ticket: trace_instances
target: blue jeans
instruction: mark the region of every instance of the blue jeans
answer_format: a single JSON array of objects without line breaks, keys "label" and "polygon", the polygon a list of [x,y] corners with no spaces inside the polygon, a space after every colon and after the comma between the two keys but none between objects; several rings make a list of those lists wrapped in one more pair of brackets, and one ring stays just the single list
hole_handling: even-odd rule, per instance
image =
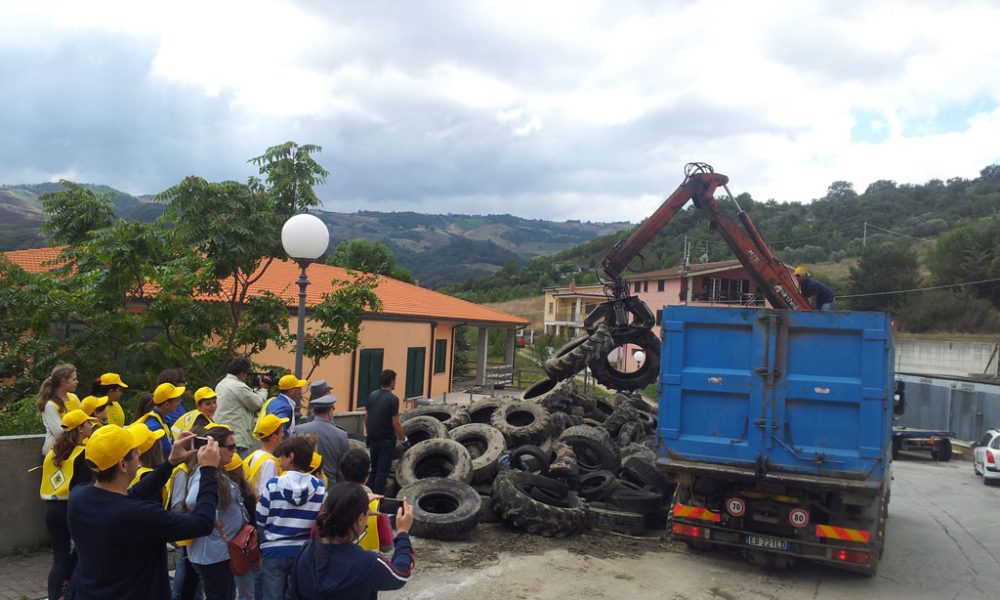
[{"label": "blue jeans", "polygon": [[395,453],[396,440],[372,440],[368,439],[367,444],[370,453],[371,467],[371,471],[368,484],[375,494],[384,494],[388,476],[390,472],[392,463]]},{"label": "blue jeans", "polygon": [[261,597],[256,600],[285,600],[288,589],[288,580],[295,557],[264,557],[261,580]]},{"label": "blue jeans", "polygon": [[234,580],[229,568],[229,559],[211,564],[204,564],[190,563],[193,569],[200,577],[204,587],[206,600],[232,600],[234,593]]}]

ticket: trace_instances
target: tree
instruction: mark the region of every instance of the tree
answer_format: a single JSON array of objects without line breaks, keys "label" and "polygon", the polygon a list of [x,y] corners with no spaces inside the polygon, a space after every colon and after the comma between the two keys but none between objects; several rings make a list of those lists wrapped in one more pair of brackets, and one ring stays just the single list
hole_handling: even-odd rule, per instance
[{"label": "tree", "polygon": [[361,239],[343,241],[338,245],[333,254],[328,260],[329,264],[352,270],[373,274],[384,275],[410,283],[416,283],[410,271],[396,265],[396,257],[386,244],[377,241]]},{"label": "tree", "polygon": [[378,279],[375,275],[362,274],[349,284],[345,281],[334,281],[339,287],[313,309],[312,318],[323,325],[316,333],[305,340],[303,354],[310,359],[312,366],[304,378],[309,379],[323,358],[353,351],[360,343],[360,328],[366,312],[381,312],[382,304],[375,291]]},{"label": "tree", "polygon": [[301,146],[294,142],[290,141],[283,144],[268,148],[263,155],[252,158],[249,162],[259,167],[259,173],[265,177],[266,187],[258,178],[250,178],[249,185],[253,191],[269,194],[272,198],[272,204],[279,215],[284,217],[282,222],[293,215],[321,204],[312,187],[325,183],[329,173],[312,158],[312,154],[323,151],[320,146],[306,144]]},{"label": "tree", "polygon": [[43,211],[50,217],[41,227],[42,232],[47,233],[54,243],[73,245],[83,242],[90,232],[110,225],[115,217],[110,198],[106,195],[100,195],[71,181],[60,180],[63,190],[45,194],[40,197]]},{"label": "tree", "polygon": [[[965,284],[971,282],[995,279],[1000,279],[1000,246],[997,242],[1000,238],[1000,215],[993,216],[976,221],[940,236],[935,245],[928,253],[926,261],[936,284]],[[995,307],[1000,307],[1000,280],[972,285],[968,288],[977,296],[991,300]]]},{"label": "tree", "polygon": [[856,197],[857,195],[851,182],[841,180],[832,182],[828,188],[826,198],[833,200],[842,200]]},{"label": "tree", "polygon": [[888,245],[869,246],[859,260],[857,266],[850,268],[848,282],[849,294],[879,294],[849,299],[851,308],[855,310],[884,311],[899,315],[899,309],[904,305],[906,298],[904,294],[881,294],[885,292],[913,289],[919,287],[920,279],[916,254],[911,251],[904,245]]}]

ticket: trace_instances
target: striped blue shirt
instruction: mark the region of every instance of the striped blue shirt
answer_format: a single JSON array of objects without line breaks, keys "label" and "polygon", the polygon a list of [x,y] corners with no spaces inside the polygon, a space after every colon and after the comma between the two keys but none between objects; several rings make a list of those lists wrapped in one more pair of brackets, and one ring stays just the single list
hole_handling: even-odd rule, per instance
[{"label": "striped blue shirt", "polygon": [[262,529],[261,552],[263,557],[295,557],[303,544],[308,541],[312,527],[315,523],[324,499],[326,491],[322,481],[308,473],[289,471],[267,482],[257,504],[256,518],[258,526]]}]

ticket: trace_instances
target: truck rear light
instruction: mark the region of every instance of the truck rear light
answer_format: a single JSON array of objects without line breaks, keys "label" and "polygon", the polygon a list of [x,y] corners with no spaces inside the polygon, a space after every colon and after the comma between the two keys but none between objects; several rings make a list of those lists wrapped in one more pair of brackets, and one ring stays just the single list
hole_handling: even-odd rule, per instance
[{"label": "truck rear light", "polygon": [[701,527],[674,522],[672,526],[672,533],[675,535],[679,535],[687,537],[700,538],[704,537],[705,530]]},{"label": "truck rear light", "polygon": [[996,464],[995,458],[992,451],[990,449],[986,449],[986,454],[987,464],[994,465]]},{"label": "truck rear light", "polygon": [[869,564],[870,560],[870,554],[866,552],[843,550],[832,550],[830,558],[837,561],[865,565]]}]

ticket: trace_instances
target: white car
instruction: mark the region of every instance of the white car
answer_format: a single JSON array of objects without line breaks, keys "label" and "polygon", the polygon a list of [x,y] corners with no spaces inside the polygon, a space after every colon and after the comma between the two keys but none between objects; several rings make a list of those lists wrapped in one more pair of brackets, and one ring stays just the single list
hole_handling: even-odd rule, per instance
[{"label": "white car", "polygon": [[974,470],[977,475],[982,475],[984,484],[989,485],[994,481],[1000,480],[1000,430],[996,429],[990,429],[978,443],[974,446]]}]

